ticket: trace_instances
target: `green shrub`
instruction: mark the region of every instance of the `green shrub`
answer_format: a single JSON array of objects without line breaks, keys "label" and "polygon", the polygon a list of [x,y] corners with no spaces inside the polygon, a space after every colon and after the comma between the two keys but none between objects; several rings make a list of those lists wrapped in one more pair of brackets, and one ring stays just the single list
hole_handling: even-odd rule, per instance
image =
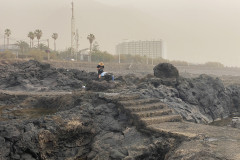
[{"label": "green shrub", "polygon": [[101,51],[97,50],[98,51],[94,51],[92,54],[92,58],[91,56],[92,60],[92,61],[99,62],[99,61],[110,62],[114,60],[114,56],[105,51]]},{"label": "green shrub", "polygon": [[188,66],[190,64],[188,62],[184,61],[182,61],[174,60],[169,62],[172,64],[178,66]]},{"label": "green shrub", "polygon": [[3,59],[11,59],[16,57],[16,55],[14,55],[11,51],[7,50],[8,51],[4,51],[0,52],[0,58]]},{"label": "green shrub", "polygon": [[33,58],[34,60],[41,61],[48,58],[46,57],[48,56],[46,52],[36,49],[33,49],[31,50],[28,52],[27,51],[27,55],[29,58]]},{"label": "green shrub", "polygon": [[209,67],[219,68],[223,68],[225,66],[219,62],[206,62],[204,65],[204,66]]}]

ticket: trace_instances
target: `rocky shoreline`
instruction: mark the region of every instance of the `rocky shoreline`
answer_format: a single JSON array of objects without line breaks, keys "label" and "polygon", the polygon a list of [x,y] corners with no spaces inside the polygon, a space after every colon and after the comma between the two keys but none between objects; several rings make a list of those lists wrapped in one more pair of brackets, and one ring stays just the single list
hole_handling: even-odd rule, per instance
[{"label": "rocky shoreline", "polygon": [[[49,65],[35,61],[30,61],[9,65],[0,66],[1,75],[0,80],[0,117],[0,159],[6,160],[13,159],[46,159],[50,160],[61,159],[75,160],[84,159],[105,159],[103,160],[123,159],[127,160],[134,159],[150,159],[171,160],[176,158],[180,150],[189,149],[185,144],[189,139],[183,136],[156,132],[141,128],[134,123],[132,118],[128,116],[128,111],[122,110],[115,96],[109,98],[105,95],[139,95],[141,99],[154,98],[165,104],[176,114],[180,115],[184,121],[190,122],[194,124],[208,124],[211,122],[236,115],[240,114],[240,88],[236,85],[224,86],[221,80],[207,75],[201,75],[195,78],[186,78],[179,76],[178,72],[170,65],[161,67],[157,69],[161,74],[150,75],[140,78],[132,74],[124,75],[116,77],[115,81],[98,81],[94,72],[87,72],[75,69],[57,69]],[[230,158],[223,155],[220,156],[213,152],[213,148],[205,147],[198,140],[199,150],[191,152],[192,156],[186,155],[179,156],[178,159],[200,159],[204,157],[215,160],[224,160]],[[163,73],[168,73],[172,71],[173,74],[162,77]],[[232,127],[239,127],[236,124]],[[87,88],[82,88],[83,84]],[[240,143],[240,138],[236,144]]]}]

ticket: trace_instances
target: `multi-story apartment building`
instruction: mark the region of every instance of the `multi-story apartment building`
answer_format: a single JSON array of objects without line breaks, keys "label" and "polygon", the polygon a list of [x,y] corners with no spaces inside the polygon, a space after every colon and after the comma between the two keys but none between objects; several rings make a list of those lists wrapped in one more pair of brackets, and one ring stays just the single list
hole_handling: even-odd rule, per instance
[{"label": "multi-story apartment building", "polygon": [[163,58],[163,45],[161,40],[156,40],[158,41],[152,40],[154,41],[131,41],[119,43],[116,47],[116,53],[120,55],[121,54],[126,54],[135,55],[146,56],[152,58]]}]

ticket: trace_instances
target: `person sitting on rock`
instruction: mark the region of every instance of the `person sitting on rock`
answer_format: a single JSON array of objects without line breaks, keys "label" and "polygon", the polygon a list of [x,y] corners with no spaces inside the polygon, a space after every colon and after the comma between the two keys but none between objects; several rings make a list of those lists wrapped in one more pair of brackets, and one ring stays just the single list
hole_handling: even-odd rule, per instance
[{"label": "person sitting on rock", "polygon": [[104,64],[105,63],[101,62],[97,65],[98,77],[100,80],[101,76],[101,74],[105,71],[103,70],[104,68]]}]

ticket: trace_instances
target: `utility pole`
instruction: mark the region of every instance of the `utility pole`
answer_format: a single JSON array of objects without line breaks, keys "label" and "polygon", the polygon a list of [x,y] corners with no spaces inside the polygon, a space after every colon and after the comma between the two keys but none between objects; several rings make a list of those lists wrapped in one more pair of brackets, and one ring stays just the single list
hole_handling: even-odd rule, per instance
[{"label": "utility pole", "polygon": [[119,65],[121,62],[120,57],[121,59],[120,55],[120,51],[119,54]]},{"label": "utility pole", "polygon": [[74,42],[75,30],[75,26],[74,11],[74,4],[72,0],[72,11],[71,26],[71,55],[72,57],[75,51],[74,50]]},{"label": "utility pole", "polygon": [[147,64],[149,64],[150,51],[150,42],[148,40],[148,53],[147,60]]},{"label": "utility pole", "polygon": [[76,31],[75,41],[76,43],[76,51],[75,49],[76,56],[76,61],[78,57],[77,58],[78,54],[78,50],[79,44],[79,39],[78,28]]},{"label": "utility pole", "polygon": [[5,49],[5,37],[6,37],[4,33],[4,51]]},{"label": "utility pole", "polygon": [[49,46],[49,39],[47,39],[48,47],[48,51],[47,49],[48,55],[48,62],[50,59],[49,51],[50,53]]},{"label": "utility pole", "polygon": [[49,50],[49,39],[47,39],[48,47]]},{"label": "utility pole", "polygon": [[154,41],[152,41],[152,47],[153,45],[152,52],[152,66],[153,64],[153,55],[155,50],[154,49],[154,44],[155,46]]},{"label": "utility pole", "polygon": [[119,43],[116,47],[116,51],[118,55],[118,61],[119,65],[121,62],[120,57],[121,59],[120,53],[122,49],[120,48],[122,47]]}]

